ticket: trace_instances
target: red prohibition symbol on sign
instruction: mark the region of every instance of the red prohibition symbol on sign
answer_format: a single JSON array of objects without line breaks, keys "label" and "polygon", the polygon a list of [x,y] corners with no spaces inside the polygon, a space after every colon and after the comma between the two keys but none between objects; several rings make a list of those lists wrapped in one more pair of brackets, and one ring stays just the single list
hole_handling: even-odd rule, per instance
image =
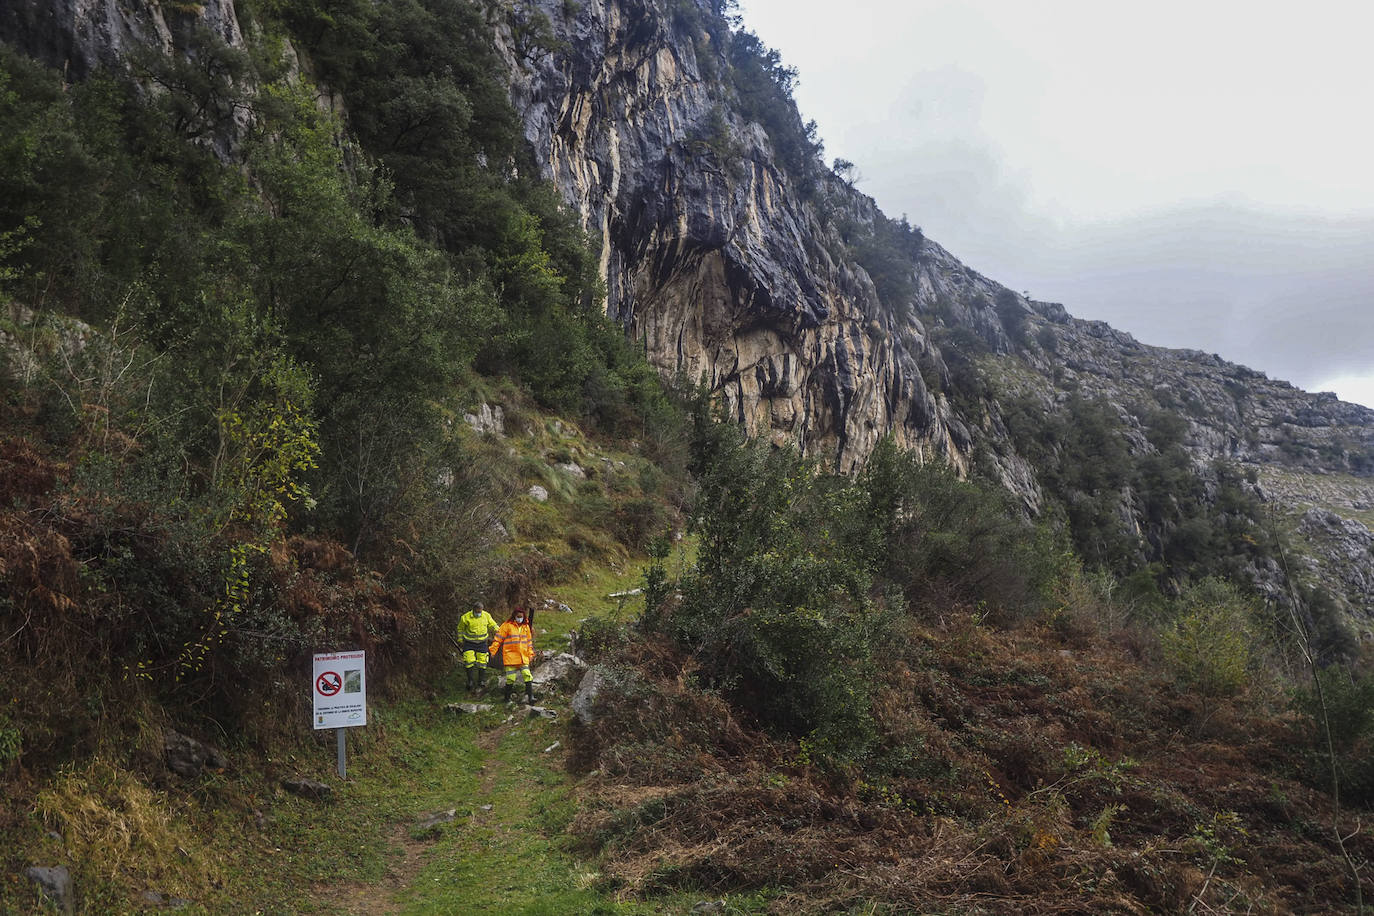
[{"label": "red prohibition symbol on sign", "polygon": [[316,688],[319,693],[327,697],[332,696],[338,693],[342,686],[342,679],[338,673],[330,671],[326,671],[319,675],[316,682]]}]

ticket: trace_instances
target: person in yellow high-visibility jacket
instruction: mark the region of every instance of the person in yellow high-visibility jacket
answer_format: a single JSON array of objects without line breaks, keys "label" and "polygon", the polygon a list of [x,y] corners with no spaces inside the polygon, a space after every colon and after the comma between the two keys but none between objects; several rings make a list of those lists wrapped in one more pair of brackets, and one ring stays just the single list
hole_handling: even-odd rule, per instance
[{"label": "person in yellow high-visibility jacket", "polygon": [[489,650],[493,655],[499,652],[505,675],[504,700],[510,702],[513,689],[518,675],[523,678],[527,704],[533,706],[532,674],[530,668],[534,653],[532,627],[529,616],[523,607],[516,607],[506,622],[501,625],[496,638],[491,644]]},{"label": "person in yellow high-visibility jacket", "polygon": [[498,631],[498,625],[494,618],[486,611],[481,603],[477,602],[471,610],[461,616],[457,626],[457,636],[460,643],[466,676],[466,686],[468,691],[483,688],[489,658],[488,644],[494,633]]}]

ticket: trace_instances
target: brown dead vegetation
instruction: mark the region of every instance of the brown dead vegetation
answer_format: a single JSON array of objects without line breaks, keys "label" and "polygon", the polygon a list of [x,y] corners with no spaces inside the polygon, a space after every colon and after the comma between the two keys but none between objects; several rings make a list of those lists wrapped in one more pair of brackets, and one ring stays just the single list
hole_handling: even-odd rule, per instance
[{"label": "brown dead vegetation", "polygon": [[376,653],[390,640],[408,636],[417,625],[416,607],[404,590],[389,586],[376,576],[359,567],[352,553],[335,541],[294,537],[274,557],[274,571],[284,604],[292,616],[300,620],[317,619],[333,634],[350,638],[360,648]]},{"label": "brown dead vegetation", "polygon": [[[1255,692],[1205,711],[1106,639],[1079,636],[1072,650],[1043,627],[1000,632],[964,622],[930,629],[913,624],[882,677],[874,708],[885,739],[870,764],[836,771],[811,758],[806,745],[763,734],[717,696],[696,690],[673,651],[661,645],[638,645],[629,654],[597,728],[578,731],[573,766],[589,772],[587,803],[573,829],[587,851],[600,855],[603,873],[622,893],[646,896],[672,889],[770,892],[773,912],[836,912],[872,902],[901,912],[1043,914],[1092,913],[1353,913],[1355,892],[1330,830],[1329,799],[1296,780],[1311,740],[1302,723]],[[1359,860],[1374,858],[1374,840],[1360,831],[1352,842]]]},{"label": "brown dead vegetation", "polygon": [[[329,539],[279,538],[255,564],[245,607],[233,616],[215,616],[224,588],[223,558],[232,546],[233,531],[216,540],[178,519],[175,509],[147,499],[125,499],[119,491],[85,491],[73,473],[72,443],[56,444],[24,434],[22,418],[9,415],[0,436],[0,682],[7,700],[0,722],[22,736],[19,768],[48,768],[98,751],[101,740],[113,737],[104,730],[135,728],[137,717],[128,713],[150,699],[177,721],[196,722],[209,713],[221,728],[230,716],[277,701],[282,671],[305,670],[315,639],[341,640],[365,649],[375,672],[390,672],[399,656],[414,650],[420,615],[411,596],[358,565],[348,549]],[[177,653],[204,632],[214,636],[214,650],[201,669],[186,673]],[[106,717],[106,704],[117,696],[123,716]],[[240,673],[271,670],[275,676],[244,679]],[[259,717],[268,729],[277,717]]]}]

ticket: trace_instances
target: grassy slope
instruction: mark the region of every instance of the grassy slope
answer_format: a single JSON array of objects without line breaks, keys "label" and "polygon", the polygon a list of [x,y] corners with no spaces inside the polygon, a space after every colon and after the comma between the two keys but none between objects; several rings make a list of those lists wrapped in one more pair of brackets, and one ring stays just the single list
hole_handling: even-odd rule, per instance
[{"label": "grassy slope", "polygon": [[[187,913],[450,913],[681,912],[700,897],[667,898],[651,906],[617,901],[590,864],[569,852],[565,829],[576,813],[577,783],[562,766],[570,742],[563,723],[493,712],[474,718],[444,711],[445,704],[467,700],[458,665],[389,690],[375,681],[370,724],[349,732],[349,779],[336,778],[333,732],[311,733],[304,722],[263,726],[271,742],[225,736],[231,768],[190,782],[172,775],[160,764],[160,710],[144,705],[122,709],[121,723],[138,725],[123,743],[112,731],[101,754],[72,764],[57,773],[23,772],[3,783],[0,914],[41,910],[41,897],[21,872],[29,865],[65,864],[73,871],[81,913],[133,913],[147,908],[146,891],[186,901]],[[607,597],[638,585],[644,560],[596,529],[584,506],[642,497],[643,459],[592,443],[571,425],[528,415],[499,442],[520,491],[537,482],[551,493],[547,504],[519,497],[510,520],[512,535],[495,562],[518,569],[528,556],[544,557],[562,582],[536,584],[535,592],[575,609],[538,612],[537,647],[565,650],[569,632],[585,616],[621,617],[635,612],[635,599]],[[327,805],[297,798],[278,787],[283,776],[306,775],[333,785],[337,796]],[[458,819],[427,837],[415,836],[414,823],[424,815],[453,808]],[[555,466],[573,460],[587,466],[590,480],[580,481]],[[546,698],[566,715],[566,695]]]},{"label": "grassy slope", "polygon": [[[437,675],[427,697],[375,704],[369,726],[349,732],[349,776],[341,782],[334,773],[333,732],[311,735],[278,759],[231,751],[235,767],[196,784],[173,781],[154,787],[148,777],[101,760],[27,787],[38,794],[66,785],[63,801],[50,804],[50,824],[34,813],[10,840],[31,862],[67,862],[75,871],[82,913],[138,912],[143,889],[192,900],[187,913],[453,913],[614,913],[685,912],[700,896],[663,899],[652,905],[618,902],[598,879],[595,865],[570,853],[565,833],[576,812],[577,783],[562,766],[569,742],[565,724],[501,709],[474,717],[447,712],[445,704],[468,700],[456,668]],[[327,805],[295,798],[275,786],[278,776],[301,773],[334,785],[337,797]],[[598,569],[575,591],[580,601],[599,594],[603,609],[619,604],[603,597],[615,586],[632,586],[638,571],[620,577]],[[0,912],[25,912],[37,902],[29,886],[12,871],[0,894]],[[548,611],[540,616],[538,642],[552,649],[565,645],[571,616]],[[457,820],[421,837],[413,825],[428,813],[456,808]],[[567,716],[566,695],[541,697]],[[125,855],[110,855],[120,836],[129,840]],[[65,844],[45,835],[50,826],[63,832]]]},{"label": "grassy slope", "polygon": [[[1263,912],[1324,912],[1350,900],[1350,887],[1333,853],[1324,799],[1299,781],[1301,731],[1272,697],[1256,696],[1208,709],[1162,685],[1151,671],[1105,639],[1040,630],[1000,634],[957,616],[929,626],[915,624],[882,676],[881,719],[913,766],[900,781],[866,773],[828,774],[806,760],[804,748],[757,732],[710,696],[698,694],[669,656],[648,657],[645,672],[688,718],[659,723],[638,706],[614,711],[627,726],[600,750],[578,745],[561,722],[449,715],[443,705],[462,698],[456,666],[374,702],[372,724],[350,733],[350,779],[333,778],[333,735],[282,725],[286,740],[256,752],[248,741],[226,742],[234,767],[189,784],[165,773],[152,724],[106,754],[57,774],[25,774],[6,785],[1,912],[31,912],[37,903],[23,865],[67,863],[75,871],[82,913],[134,912],[145,889],[188,899],[190,913],[682,912],[730,887],[732,911],[971,912],[1163,911],[1242,900]],[[506,555],[551,557],[563,581],[536,589],[576,610],[539,614],[539,647],[558,650],[580,617],[630,614],[636,605],[605,597],[637,583],[641,561],[595,532],[585,507],[638,470],[635,457],[603,452],[566,426],[538,418],[494,445],[512,451],[522,486],[545,484],[550,501],[518,500]],[[279,779],[299,772],[336,784],[338,796],[327,806],[295,798],[277,788]],[[416,819],[452,807],[458,819],[430,838],[413,836]],[[570,460],[595,471],[590,481],[577,481],[555,467]],[[728,744],[698,741],[721,721]],[[563,755],[572,751],[584,767],[570,774]],[[664,726],[651,740],[635,732],[643,725]],[[1374,854],[1363,834],[1355,845],[1366,860]],[[687,562],[689,547],[672,552],[672,566]]]},{"label": "grassy slope", "polygon": [[1374,531],[1374,481],[1343,474],[1316,475],[1297,470],[1278,467],[1260,468],[1260,480],[1265,487],[1283,497],[1287,502],[1300,507],[1310,506],[1331,511],[1348,519],[1359,522]]}]

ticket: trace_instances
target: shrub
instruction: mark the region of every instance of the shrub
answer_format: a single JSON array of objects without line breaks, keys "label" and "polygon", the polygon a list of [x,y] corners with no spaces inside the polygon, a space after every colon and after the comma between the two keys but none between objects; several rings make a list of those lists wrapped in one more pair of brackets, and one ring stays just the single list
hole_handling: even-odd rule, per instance
[{"label": "shrub", "polygon": [[909,601],[943,605],[950,600],[989,605],[1011,617],[1038,606],[1062,573],[1064,551],[1031,528],[992,488],[960,481],[943,466],[923,465],[917,455],[900,452],[889,439],[874,452],[865,471],[855,479],[824,472],[790,449],[747,441],[736,426],[711,422],[704,400],[697,407],[692,463],[701,485],[692,523],[701,538],[697,565],[681,580],[681,602],[668,602],[665,588],[647,606],[645,622],[691,652],[706,684],[718,688],[773,727],[809,741],[832,762],[865,760],[876,742],[870,691],[890,626]]},{"label": "shrub", "polygon": [[961,480],[943,463],[926,463],[913,453],[900,451],[889,437],[876,448],[858,482],[867,505],[858,522],[865,529],[848,536],[867,539],[866,549],[872,552],[884,577],[902,589],[911,605],[958,600],[969,604],[984,603],[1011,617],[1036,608],[1047,597],[1067,552],[1054,544],[1052,531],[1046,526],[1037,529],[1022,520],[1003,491],[991,484]]},{"label": "shrub", "polygon": [[1323,732],[1329,727],[1332,744],[1338,752],[1346,753],[1362,738],[1369,734],[1374,723],[1374,675],[1358,673],[1343,665],[1333,665],[1319,671],[1324,708],[1318,700],[1315,688],[1299,690],[1295,695],[1295,704],[1314,724],[1315,728]]},{"label": "shrub", "polygon": [[744,705],[768,725],[799,736],[808,735],[837,760],[859,759],[867,753],[875,734],[869,709],[868,680],[853,673],[870,670],[873,644],[880,634],[880,621],[869,598],[871,560],[864,540],[853,538],[862,504],[850,481],[821,473],[792,449],[772,449],[765,443],[749,442],[736,426],[711,422],[705,400],[698,402],[692,463],[702,485],[692,523],[701,543],[696,567],[681,580],[681,602],[671,606],[663,599],[646,609],[646,621],[692,653],[704,680]]},{"label": "shrub", "polygon": [[921,229],[910,225],[905,216],[895,221],[878,212],[873,222],[866,226],[854,229],[846,240],[850,243],[855,260],[869,273],[880,301],[891,315],[901,322],[909,322],[914,318],[917,298],[916,267],[924,240]]},{"label": "shrub", "polygon": [[1310,722],[1311,749],[1304,777],[1314,785],[1332,789],[1333,767],[1342,801],[1368,807],[1374,804],[1374,722],[1374,675],[1367,671],[1361,672],[1340,664],[1333,664],[1319,671],[1316,676],[1320,681],[1320,698],[1316,686],[1294,692],[1294,705]]},{"label": "shrub", "polygon": [[1179,687],[1193,691],[1206,701],[1233,696],[1248,684],[1252,650],[1251,622],[1253,611],[1235,589],[1220,580],[1207,579],[1188,588],[1178,600],[1184,612],[1161,636],[1161,643],[1166,661]]},{"label": "shrub", "polygon": [[824,169],[821,157],[823,146],[817,137],[818,130],[814,121],[803,123],[793,100],[797,69],[783,65],[778,51],[769,48],[752,32],[741,30],[730,35],[727,53],[730,84],[736,95],[737,109],[743,117],[762,125],[772,142],[778,162],[805,196],[815,190],[817,174]]},{"label": "shrub", "polygon": [[1035,336],[1035,340],[1046,353],[1053,354],[1058,354],[1059,341],[1057,333],[1051,325],[1046,324],[1039,329]]},{"label": "shrub", "polygon": [[1002,288],[996,294],[994,302],[996,312],[1010,340],[1023,347],[1029,346],[1028,319],[1026,310],[1015,293],[1008,289]]}]

